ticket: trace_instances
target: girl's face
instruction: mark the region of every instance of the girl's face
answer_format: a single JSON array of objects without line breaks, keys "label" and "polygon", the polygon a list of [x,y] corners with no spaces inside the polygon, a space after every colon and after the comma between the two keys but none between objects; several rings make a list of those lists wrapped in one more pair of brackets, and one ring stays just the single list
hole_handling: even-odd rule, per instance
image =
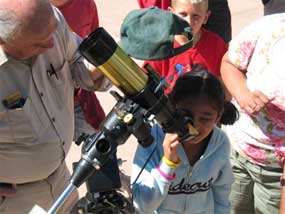
[{"label": "girl's face", "polygon": [[193,124],[196,129],[199,133],[196,137],[184,143],[196,144],[199,143],[203,140],[210,134],[213,129],[214,125],[219,122],[221,116],[221,112],[218,112],[215,108],[213,104],[205,97],[201,97],[194,100],[190,100],[186,102],[182,101],[180,102],[176,105],[177,109],[181,110],[187,114],[186,112],[191,112],[191,113],[193,117]]},{"label": "girl's face", "polygon": [[197,3],[192,3],[188,0],[176,0],[173,6],[169,8],[169,12],[170,11],[187,21],[192,28],[193,34],[195,35],[199,33],[203,24],[207,24],[206,23],[210,14],[208,10],[207,3],[203,2]]}]

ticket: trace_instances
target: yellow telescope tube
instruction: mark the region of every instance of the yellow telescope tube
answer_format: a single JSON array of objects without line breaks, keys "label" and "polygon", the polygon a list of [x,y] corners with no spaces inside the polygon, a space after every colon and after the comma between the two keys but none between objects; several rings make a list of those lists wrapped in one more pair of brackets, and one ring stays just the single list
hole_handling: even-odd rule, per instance
[{"label": "yellow telescope tube", "polygon": [[138,94],[146,85],[148,80],[148,77],[134,61],[122,50],[108,33],[102,28],[98,28],[93,32],[85,39],[84,39],[79,48],[80,53],[90,62],[102,71],[106,77],[126,95],[131,96]]}]

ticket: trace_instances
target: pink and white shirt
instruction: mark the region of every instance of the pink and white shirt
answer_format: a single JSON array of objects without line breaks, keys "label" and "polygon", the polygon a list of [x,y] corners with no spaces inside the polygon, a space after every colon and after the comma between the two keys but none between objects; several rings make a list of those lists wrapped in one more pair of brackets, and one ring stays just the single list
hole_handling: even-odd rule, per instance
[{"label": "pink and white shirt", "polygon": [[240,111],[240,118],[235,124],[226,128],[228,135],[235,150],[248,159],[253,162],[260,165],[272,167],[281,167],[281,157],[285,155],[285,13],[269,16],[263,17],[247,27],[230,43],[229,50],[229,57],[232,63],[245,72],[247,77],[247,85],[250,90],[259,90],[265,94],[271,100],[260,112],[250,115],[241,110],[236,101],[234,102]]}]

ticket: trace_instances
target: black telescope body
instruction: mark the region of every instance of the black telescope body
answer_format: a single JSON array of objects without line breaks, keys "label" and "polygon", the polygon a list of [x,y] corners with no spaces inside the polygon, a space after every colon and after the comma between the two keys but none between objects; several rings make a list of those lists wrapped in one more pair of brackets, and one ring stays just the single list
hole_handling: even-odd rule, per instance
[{"label": "black telescope body", "polygon": [[[146,68],[148,72],[144,73],[138,65],[120,48],[109,34],[102,28],[98,28],[83,41],[79,48],[80,53],[90,62],[100,69],[104,74],[108,78],[130,99],[144,108],[150,113],[155,115],[156,119],[166,132],[176,132],[182,140],[187,137],[189,137],[189,130],[185,123],[185,119],[179,116],[175,110],[171,106],[168,96],[164,94],[165,86],[161,82],[161,78],[157,72],[151,68]],[[186,121],[188,125],[190,121]]]},{"label": "black telescope body", "polygon": [[94,179],[95,173],[103,172],[108,163],[115,163],[116,167],[112,169],[107,169],[109,175],[114,176],[110,180],[116,181],[111,184],[115,189],[120,184],[116,160],[117,145],[124,144],[132,133],[137,139],[139,144],[146,148],[152,143],[151,128],[149,117],[153,115],[165,132],[177,133],[181,142],[198,134],[192,124],[192,118],[183,116],[180,112],[173,108],[168,97],[164,92],[166,87],[158,73],[149,65],[144,66],[146,73],[119,47],[111,36],[102,28],[98,28],[85,38],[79,47],[79,53],[94,65],[118,88],[124,93],[123,97],[114,91],[112,95],[116,98],[117,102],[101,124],[97,133],[83,137],[84,144],[82,148],[82,157],[75,167],[72,174],[69,185],[51,208],[48,213],[53,214],[58,210],[75,187],[79,187],[83,182],[91,180],[101,187],[94,187],[90,188],[101,191],[108,191],[105,187],[106,179]]},{"label": "black telescope body", "polygon": [[[101,170],[104,165],[111,161],[109,159],[116,159],[116,150],[118,145],[124,144],[132,133],[135,136],[140,144],[145,147],[149,146],[152,143],[151,128],[150,124],[146,122],[145,118],[146,114],[146,110],[142,108],[131,100],[124,98],[117,94],[115,94],[117,101],[118,101],[111,111],[100,125],[100,129],[97,133],[90,136],[86,136],[84,140],[84,144],[82,148],[82,153],[83,155],[81,159],[76,165],[71,178],[71,182],[78,187],[90,176],[97,170]],[[119,177],[115,170],[118,170],[113,165],[112,169],[114,176],[107,172],[109,170],[105,168],[104,169],[111,181],[113,179],[113,186],[111,183],[110,188],[115,185],[118,186],[118,181]],[[100,187],[93,186],[92,183],[88,183],[97,191]],[[106,190],[110,190],[107,187]],[[106,180],[102,182],[106,182]]]}]

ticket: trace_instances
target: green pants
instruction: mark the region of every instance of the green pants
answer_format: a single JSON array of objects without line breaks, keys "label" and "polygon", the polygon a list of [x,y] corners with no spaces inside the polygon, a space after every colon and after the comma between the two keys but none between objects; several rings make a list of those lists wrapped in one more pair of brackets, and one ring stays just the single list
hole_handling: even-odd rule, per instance
[{"label": "green pants", "polygon": [[269,168],[260,166],[253,163],[238,154],[237,152],[233,151],[231,156],[231,160],[233,172],[235,177],[235,181],[232,186],[232,189],[230,197],[232,205],[232,214],[278,214],[279,212],[281,188],[280,183],[280,177],[282,174],[282,168]]}]

